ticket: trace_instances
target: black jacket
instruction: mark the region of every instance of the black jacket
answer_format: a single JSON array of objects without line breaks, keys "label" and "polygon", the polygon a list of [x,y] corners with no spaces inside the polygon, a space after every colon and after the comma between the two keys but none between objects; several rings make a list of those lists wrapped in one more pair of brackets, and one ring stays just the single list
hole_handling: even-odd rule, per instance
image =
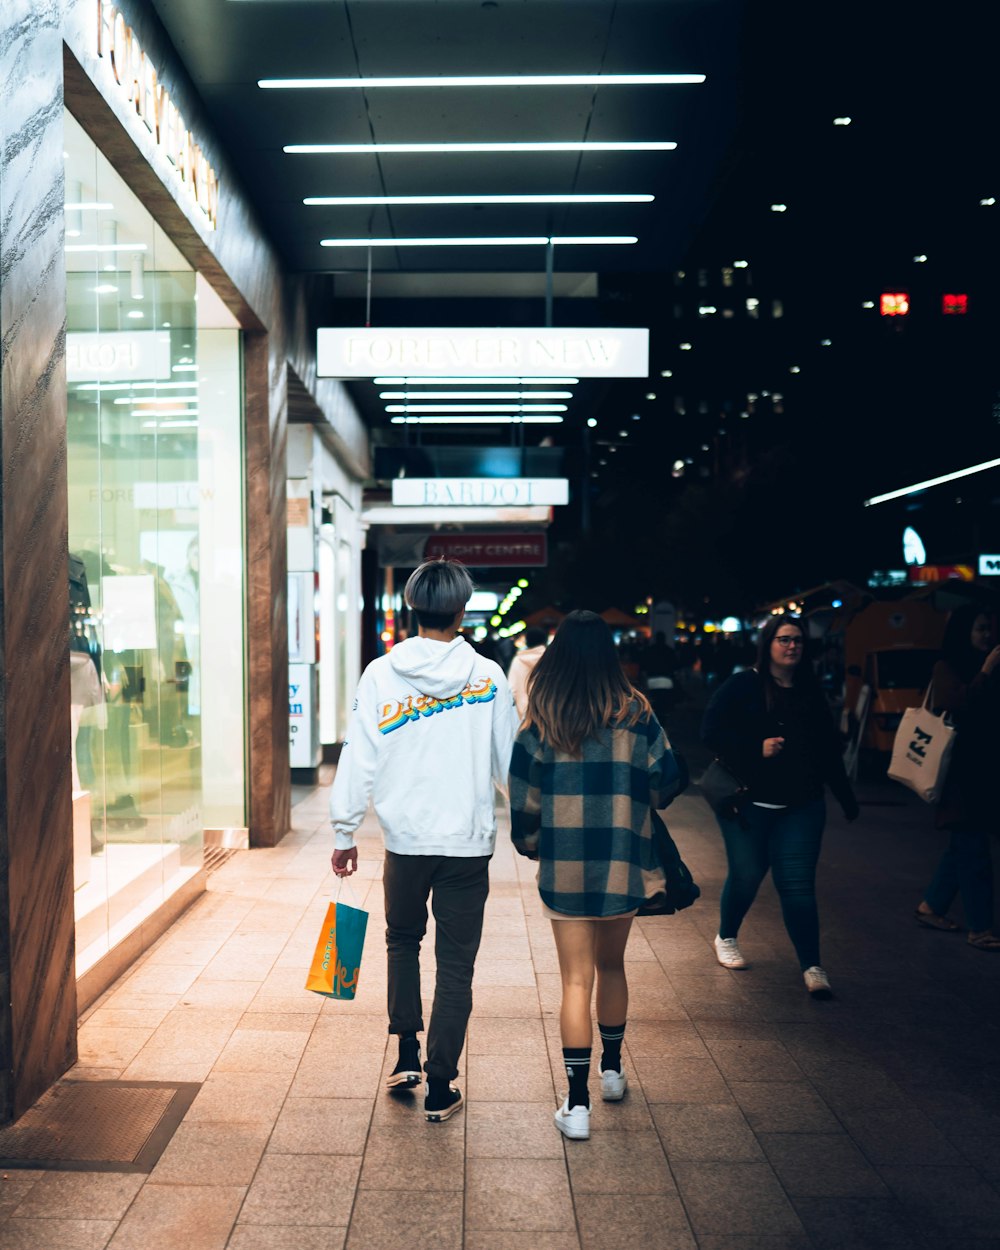
[{"label": "black jacket", "polygon": [[763,759],[762,748],[764,738],[776,736],[766,704],[764,683],[756,670],[745,670],[732,676],[715,692],[705,712],[702,725],[702,740],[748,788],[750,801],[797,803],[821,796],[823,783],[828,785],[850,820],[858,814],[858,805],[845,771],[842,756],[843,747],[821,690],[810,686],[797,688],[797,728],[801,739],[794,744],[803,764],[803,777],[785,780],[792,787],[787,798],[774,791],[775,761]]}]

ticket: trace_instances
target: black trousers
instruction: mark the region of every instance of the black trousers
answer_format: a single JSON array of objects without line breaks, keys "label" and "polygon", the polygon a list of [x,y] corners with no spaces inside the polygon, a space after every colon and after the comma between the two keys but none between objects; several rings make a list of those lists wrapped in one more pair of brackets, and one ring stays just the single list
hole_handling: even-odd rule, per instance
[{"label": "black trousers", "polygon": [[436,985],[427,1039],[427,1057],[424,1067],[429,1076],[449,1080],[456,1076],[472,1004],[472,983],[475,959],[481,940],[484,908],[489,891],[488,867],[491,856],[465,858],[436,855],[401,855],[386,851],[383,877],[387,928],[389,1033],[394,1034],[423,1030],[419,960],[420,946],[427,927],[429,895],[436,925]]}]

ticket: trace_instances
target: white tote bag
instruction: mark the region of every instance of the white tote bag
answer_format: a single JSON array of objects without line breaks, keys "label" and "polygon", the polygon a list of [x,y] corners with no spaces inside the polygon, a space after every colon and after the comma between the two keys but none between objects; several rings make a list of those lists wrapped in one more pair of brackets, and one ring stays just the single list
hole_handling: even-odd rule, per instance
[{"label": "white tote bag", "polygon": [[890,778],[908,787],[927,803],[935,803],[941,798],[950,758],[956,738],[956,730],[944,714],[939,715],[931,711],[931,692],[929,688],[921,707],[906,709],[896,733],[888,773]]}]

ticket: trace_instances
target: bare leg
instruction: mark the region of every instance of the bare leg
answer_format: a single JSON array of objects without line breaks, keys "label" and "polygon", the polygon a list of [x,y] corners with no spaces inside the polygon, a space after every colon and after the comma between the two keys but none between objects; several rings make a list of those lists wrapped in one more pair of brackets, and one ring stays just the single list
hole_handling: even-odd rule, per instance
[{"label": "bare leg", "polygon": [[551,922],[559,960],[563,991],[560,1018],[562,1046],[566,1048],[589,1048],[592,1044],[591,1003],[595,974],[595,958],[596,932],[603,923],[584,920],[555,920]]},{"label": "bare leg", "polygon": [[625,917],[596,924],[595,960],[597,979],[597,1019],[606,1026],[624,1024],[627,1019],[628,1007],[628,987],[624,967],[624,953],[633,918]]}]

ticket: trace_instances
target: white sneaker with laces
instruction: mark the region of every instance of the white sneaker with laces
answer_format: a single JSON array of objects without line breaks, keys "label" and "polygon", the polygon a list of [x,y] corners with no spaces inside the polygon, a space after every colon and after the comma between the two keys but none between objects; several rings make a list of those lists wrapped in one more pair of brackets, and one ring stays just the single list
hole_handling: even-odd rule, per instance
[{"label": "white sneaker with laces", "polygon": [[812,997],[823,999],[832,997],[832,990],[828,975],[821,966],[813,966],[804,970],[803,977],[806,987]]},{"label": "white sneaker with laces", "polygon": [[576,1140],[585,1140],[590,1138],[590,1120],[591,1112],[589,1107],[578,1106],[568,1107],[568,1094],[562,1106],[554,1113],[554,1120],[557,1127],[562,1134],[568,1138]]},{"label": "white sneaker with laces", "polygon": [[619,1101],[623,1099],[628,1083],[624,1072],[606,1071],[600,1070],[601,1082],[601,1096],[603,1101]]},{"label": "white sneaker with laces", "polygon": [[724,939],[717,935],[714,940],[714,946],[718,962],[724,967],[731,969],[744,969],[748,967],[748,963],[742,955],[736,938]]}]

